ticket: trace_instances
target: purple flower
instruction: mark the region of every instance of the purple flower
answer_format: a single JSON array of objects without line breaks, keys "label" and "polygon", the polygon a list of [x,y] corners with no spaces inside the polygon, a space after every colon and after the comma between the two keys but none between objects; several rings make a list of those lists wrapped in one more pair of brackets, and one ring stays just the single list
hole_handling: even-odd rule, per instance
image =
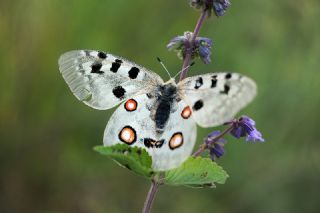
[{"label": "purple flower", "polygon": [[216,143],[217,144],[212,145],[214,146],[210,148],[209,151],[210,159],[211,157],[212,161],[214,161],[218,158],[222,157],[224,154],[225,153],[224,146]]},{"label": "purple flower", "polygon": [[225,14],[226,11],[231,4],[229,1],[230,0],[215,0],[213,3],[213,9],[216,15],[217,16],[219,17]]},{"label": "purple flower", "polygon": [[172,39],[167,46],[168,49],[176,51],[179,58],[183,60],[188,52],[189,53],[191,54],[192,59],[196,58],[200,58],[203,62],[207,64],[211,62],[210,55],[211,57],[211,47],[213,43],[211,39],[203,37],[197,37],[193,43],[192,41],[193,33],[189,32],[185,32],[183,36],[178,36]]},{"label": "purple flower", "polygon": [[241,116],[240,119],[229,122],[230,125],[230,122],[233,126],[233,128],[230,132],[230,134],[237,138],[244,137],[246,137],[246,141],[248,142],[251,141],[255,143],[257,141],[264,142],[264,139],[262,138],[262,134],[256,129],[254,120],[247,116]]},{"label": "purple flower", "polygon": [[209,64],[211,61],[211,57],[210,59],[211,53],[212,40],[207,38],[202,37],[198,37],[195,41],[195,46],[198,47],[198,52],[199,56],[205,64]]},{"label": "purple flower", "polygon": [[225,14],[226,11],[231,4],[229,0],[190,0],[190,5],[195,8],[197,9],[201,9],[207,13],[207,16],[211,16],[212,11],[214,12],[217,17],[219,17]]},{"label": "purple flower", "polygon": [[185,36],[177,36],[170,40],[169,44],[167,46],[168,49],[171,50],[182,50],[180,49],[184,48],[184,44],[188,41],[186,32],[184,35]]},{"label": "purple flower", "polygon": [[209,149],[209,154],[211,159],[214,161],[218,158],[222,157],[224,154],[225,153],[224,146],[226,144],[226,140],[220,137],[217,136],[220,135],[220,131],[215,131],[211,133],[210,133],[205,140],[205,144],[207,145],[207,149]]}]

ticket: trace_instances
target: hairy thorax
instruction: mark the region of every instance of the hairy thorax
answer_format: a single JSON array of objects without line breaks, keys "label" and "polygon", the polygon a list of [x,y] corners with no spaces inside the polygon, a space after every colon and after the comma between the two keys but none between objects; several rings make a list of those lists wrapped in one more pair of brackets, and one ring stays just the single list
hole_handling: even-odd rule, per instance
[{"label": "hairy thorax", "polygon": [[158,86],[152,95],[155,101],[151,110],[151,119],[155,122],[156,128],[157,133],[162,133],[169,119],[171,113],[175,111],[174,106],[176,103],[178,99],[177,91],[177,87],[176,85],[172,83],[162,85]]}]

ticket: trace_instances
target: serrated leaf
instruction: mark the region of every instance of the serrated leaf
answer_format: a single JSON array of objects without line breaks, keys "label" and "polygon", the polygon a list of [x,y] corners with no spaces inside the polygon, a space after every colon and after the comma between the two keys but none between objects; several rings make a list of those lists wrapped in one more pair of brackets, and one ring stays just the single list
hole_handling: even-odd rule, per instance
[{"label": "serrated leaf", "polygon": [[146,177],[151,177],[154,173],[151,167],[152,165],[152,159],[145,149],[140,148],[136,147],[131,147],[127,145],[123,144],[115,144],[117,145],[109,146],[98,146],[94,147],[94,150],[100,153],[109,157],[125,168],[127,168],[137,174]]},{"label": "serrated leaf", "polygon": [[226,180],[229,176],[223,169],[209,158],[197,157],[189,157],[180,167],[165,172],[164,183],[171,185],[184,185],[194,187],[215,187],[214,183],[224,184]]}]

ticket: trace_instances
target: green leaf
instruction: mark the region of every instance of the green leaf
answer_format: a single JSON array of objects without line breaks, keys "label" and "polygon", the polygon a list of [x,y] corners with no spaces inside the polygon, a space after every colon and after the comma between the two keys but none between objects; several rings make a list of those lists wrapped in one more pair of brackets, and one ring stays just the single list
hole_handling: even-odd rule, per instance
[{"label": "green leaf", "polygon": [[226,180],[229,176],[224,170],[209,158],[197,157],[189,157],[180,167],[165,172],[164,183],[171,185],[184,185],[194,187],[215,187],[214,183],[224,184]]},{"label": "green leaf", "polygon": [[125,168],[127,168],[137,174],[146,177],[151,177],[154,173],[151,167],[152,165],[152,159],[146,151],[146,150],[141,148],[135,147],[131,147],[125,144],[115,144],[117,145],[109,146],[98,146],[94,147],[94,150],[100,153],[109,157]]}]

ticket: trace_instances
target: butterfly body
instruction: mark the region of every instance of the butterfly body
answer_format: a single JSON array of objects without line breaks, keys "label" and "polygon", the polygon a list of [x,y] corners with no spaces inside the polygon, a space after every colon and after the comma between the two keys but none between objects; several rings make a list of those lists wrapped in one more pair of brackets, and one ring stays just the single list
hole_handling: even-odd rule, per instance
[{"label": "butterfly body", "polygon": [[149,93],[149,97],[154,97],[155,99],[151,114],[151,119],[155,122],[156,126],[156,131],[160,133],[164,130],[165,126],[169,119],[170,115],[170,114],[175,112],[175,107],[178,101],[180,100],[177,93],[177,87],[173,79],[167,83],[159,85],[156,88],[153,95]]},{"label": "butterfly body", "polygon": [[98,109],[108,109],[120,104],[109,120],[104,133],[104,145],[109,146],[122,143],[143,148],[152,156],[154,171],[167,170],[179,166],[191,153],[196,140],[196,124],[204,127],[220,125],[232,118],[237,112],[253,99],[256,93],[255,83],[249,78],[236,73],[211,73],[187,78],[177,84],[173,78],[165,82],[155,73],[120,57],[100,51],[85,50],[65,52],[59,59],[59,68],[65,80],[76,97],[91,107]]}]

